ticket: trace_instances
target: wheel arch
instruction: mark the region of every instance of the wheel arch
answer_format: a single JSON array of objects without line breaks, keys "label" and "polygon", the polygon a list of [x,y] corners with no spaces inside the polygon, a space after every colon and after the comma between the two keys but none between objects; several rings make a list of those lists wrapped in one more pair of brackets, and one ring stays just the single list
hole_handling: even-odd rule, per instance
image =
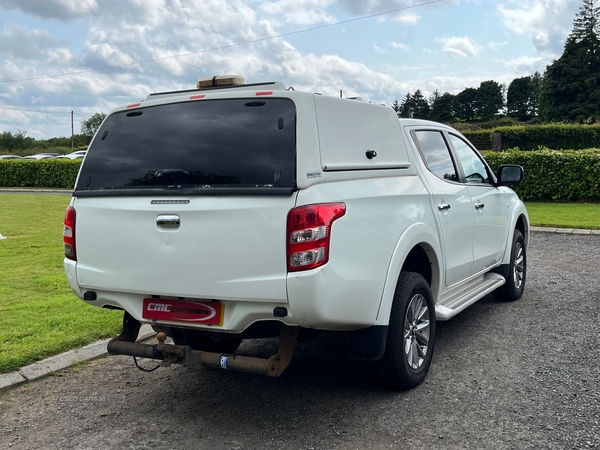
[{"label": "wheel arch", "polygon": [[431,289],[435,302],[440,291],[443,278],[441,259],[441,252],[437,232],[429,226],[423,223],[418,223],[411,226],[401,235],[396,244],[389,263],[382,295],[375,325],[388,325],[394,294],[401,271],[409,271],[419,273],[425,278]]},{"label": "wheel arch", "polygon": [[529,235],[529,225],[528,221],[522,213],[517,219],[517,220],[513,229],[518,229],[524,237],[526,247],[528,245]]},{"label": "wheel arch", "polygon": [[514,209],[510,224],[511,224],[507,238],[504,256],[501,264],[505,265],[510,263],[511,252],[514,233],[514,230],[519,230],[523,236],[526,249],[528,247],[530,235],[530,227],[528,214],[524,204],[520,200]]}]

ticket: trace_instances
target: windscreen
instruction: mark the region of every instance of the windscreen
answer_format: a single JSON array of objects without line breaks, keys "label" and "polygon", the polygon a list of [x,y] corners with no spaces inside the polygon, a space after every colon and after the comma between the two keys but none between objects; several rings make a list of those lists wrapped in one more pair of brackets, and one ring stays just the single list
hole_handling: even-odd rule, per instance
[{"label": "windscreen", "polygon": [[82,167],[75,192],[118,191],[126,196],[128,191],[152,190],[154,195],[159,191],[182,190],[189,194],[208,194],[214,189],[221,191],[230,189],[259,191],[280,190],[291,192],[295,186],[296,134],[294,102],[287,99],[222,99],[184,102],[142,108],[116,113],[108,117],[99,129]]}]

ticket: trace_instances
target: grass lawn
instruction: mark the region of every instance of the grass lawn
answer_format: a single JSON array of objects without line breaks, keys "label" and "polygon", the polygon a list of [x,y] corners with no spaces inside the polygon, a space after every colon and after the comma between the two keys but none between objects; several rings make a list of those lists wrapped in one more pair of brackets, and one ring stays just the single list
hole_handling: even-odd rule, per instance
[{"label": "grass lawn", "polygon": [[545,203],[527,202],[526,205],[530,218],[531,226],[537,226],[567,228],[600,229],[600,203]]},{"label": "grass lawn", "polygon": [[65,210],[70,200],[69,195],[46,195],[6,194],[0,193],[0,234],[8,238],[0,240],[0,373],[10,372],[34,361],[117,334],[121,327],[122,313],[114,310],[104,310],[86,305],[71,292],[64,275],[62,243],[62,226]]},{"label": "grass lawn", "polygon": [[[0,194],[0,233],[8,238],[0,241],[0,373],[10,372],[30,363],[75,347],[79,347],[99,339],[116,335],[121,330],[122,312],[91,307],[75,297],[68,286],[63,270],[62,231],[64,212],[70,200],[69,195],[17,194]],[[527,203],[532,225],[600,229],[600,204],[573,204]]]}]

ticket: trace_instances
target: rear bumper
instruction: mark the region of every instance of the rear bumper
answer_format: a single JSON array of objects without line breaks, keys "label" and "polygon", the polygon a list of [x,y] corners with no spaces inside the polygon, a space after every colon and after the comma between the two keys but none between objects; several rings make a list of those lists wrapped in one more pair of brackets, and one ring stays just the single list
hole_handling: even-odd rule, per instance
[{"label": "rear bumper", "polygon": [[[165,327],[190,328],[218,333],[239,334],[255,323],[265,321],[276,321],[289,326],[298,326],[310,329],[340,331],[351,331],[371,327],[375,322],[380,296],[371,293],[382,289],[373,289],[377,283],[373,280],[343,279],[335,270],[332,263],[311,271],[289,274],[287,282],[288,298],[282,298],[278,301],[269,300],[265,301],[230,299],[218,299],[224,308],[223,325],[219,326],[164,320],[152,320],[145,318],[143,312],[144,299],[151,296],[146,293],[120,292],[81,287],[77,282],[76,263],[66,259],[64,265],[70,287],[79,298],[92,306],[125,310],[137,321]],[[186,297],[185,301],[205,301],[213,299],[198,297]],[[168,299],[177,302],[183,297],[161,296],[160,299]]]}]

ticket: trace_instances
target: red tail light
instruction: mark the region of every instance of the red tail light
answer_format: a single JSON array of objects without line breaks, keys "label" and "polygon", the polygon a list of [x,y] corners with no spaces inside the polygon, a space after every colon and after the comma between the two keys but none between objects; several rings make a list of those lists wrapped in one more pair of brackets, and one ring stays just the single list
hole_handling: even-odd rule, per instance
[{"label": "red tail light", "polygon": [[63,237],[64,249],[65,257],[72,260],[76,261],[77,259],[76,255],[75,236],[75,231],[76,213],[75,209],[69,206],[66,211],[64,222],[64,228]]},{"label": "red tail light", "polygon": [[315,268],[326,264],[329,259],[330,233],[332,223],[345,214],[347,206],[343,203],[332,203],[328,204],[317,204],[298,207],[289,211],[287,219],[287,258],[288,272],[301,271]]}]

